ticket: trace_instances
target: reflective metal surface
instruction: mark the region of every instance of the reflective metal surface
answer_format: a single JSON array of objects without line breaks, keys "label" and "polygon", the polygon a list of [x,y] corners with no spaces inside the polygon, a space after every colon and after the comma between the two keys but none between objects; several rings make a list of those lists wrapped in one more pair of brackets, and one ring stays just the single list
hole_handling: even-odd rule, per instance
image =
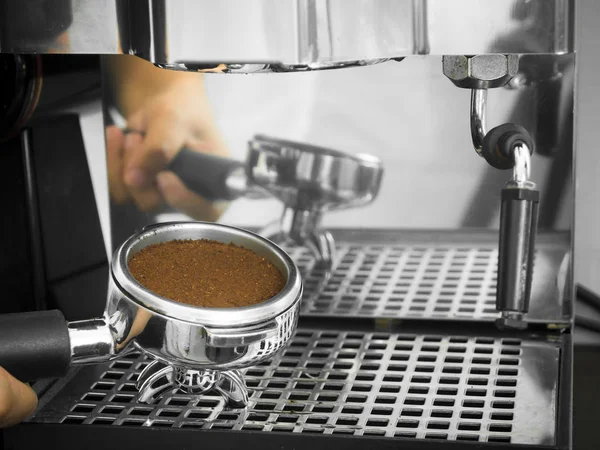
[{"label": "reflective metal surface", "polygon": [[[295,327],[302,289],[299,275],[293,262],[284,252],[268,241],[246,231],[211,223],[173,223],[149,227],[123,244],[113,257],[108,301],[105,315],[119,349],[127,346],[129,342],[161,361],[190,368],[235,369],[258,363],[281,348],[289,338]],[[170,301],[152,293],[135,281],[128,271],[128,261],[135,254],[149,245],[176,239],[197,239],[203,238],[242,245],[269,259],[287,277],[287,283],[280,293],[264,303],[247,307],[226,309],[200,308]]]},{"label": "reflective metal surface", "polygon": [[103,319],[93,319],[81,321],[68,323],[69,338],[71,347],[71,364],[81,364],[98,362],[106,359],[110,359],[115,353],[115,344],[113,334]]},{"label": "reflective metal surface", "polygon": [[[227,409],[225,401],[216,395],[199,397],[179,393],[163,395],[156,405],[149,406],[136,402],[132,389],[141,370],[147,370],[149,360],[135,355],[104,365],[81,370],[69,383],[70,392],[59,392],[30,421],[34,423],[96,424],[160,428],[216,430],[304,433],[351,436],[355,439],[365,439],[364,447],[371,445],[370,437],[439,439],[440,449],[445,441],[471,441],[512,444],[551,445],[556,443],[556,428],[562,342],[529,337],[472,336],[468,334],[422,333],[391,333],[383,331],[341,331],[330,323],[323,329],[299,328],[285,351],[259,366],[242,371],[249,388],[249,407],[243,410]],[[253,434],[245,434],[249,444]]]},{"label": "reflective metal surface", "polygon": [[358,207],[368,204],[377,197],[383,174],[383,165],[379,159],[367,154],[352,155],[321,147],[261,136],[256,136],[249,144],[247,174],[251,182],[269,191],[288,207],[297,210],[315,210],[323,212],[332,210]]},{"label": "reflective metal surface", "polygon": [[323,277],[328,277],[335,260],[335,242],[333,237],[329,231],[325,230],[320,227],[323,214],[318,210],[299,210],[285,206],[280,220],[273,222],[260,230],[260,234],[275,242],[285,245],[298,245],[306,247],[316,258],[318,265],[328,272]]},{"label": "reflective metal surface", "polygon": [[522,187],[529,185],[529,188],[535,189],[535,184],[530,180],[531,174],[531,151],[524,143],[520,143],[515,146],[514,155],[515,165],[513,169],[513,179],[517,186]]},{"label": "reflective metal surface", "polygon": [[[471,136],[476,152],[495,168],[502,169],[513,168],[513,178],[502,191],[501,197],[496,308],[502,314],[495,323],[502,329],[523,329],[527,327],[525,316],[529,309],[536,249],[535,240],[538,229],[539,193],[534,182],[530,181],[531,169],[531,155],[534,143],[525,129],[509,131],[500,138],[498,130],[515,126],[507,123],[495,129],[487,135],[485,120],[487,96],[487,89],[503,86],[510,81],[518,73],[518,55],[475,55],[473,56],[443,56],[443,73],[458,87],[472,89],[470,116]],[[515,85],[523,85],[522,81]]]},{"label": "reflective metal surface", "polygon": [[119,53],[135,54],[164,67],[179,69],[240,72],[267,71],[299,71],[358,65],[416,54],[457,55],[492,53],[565,53],[574,50],[572,34],[572,2],[564,0],[487,0],[458,0],[450,3],[445,0],[300,0],[292,2],[273,0],[257,0],[250,3],[243,0],[161,0],[120,2],[115,0],[61,0],[53,10],[43,9],[43,4],[30,0],[10,2],[0,26],[2,37],[0,51],[15,53],[43,52],[108,54]]},{"label": "reflective metal surface", "polygon": [[471,89],[470,118],[471,136],[475,150],[481,156],[485,137],[487,133],[486,120],[487,89],[502,87],[512,80],[519,70],[519,55],[474,55],[470,56],[456,55],[445,55],[442,60],[443,72],[457,87]]},{"label": "reflective metal surface", "polygon": [[328,211],[364,206],[374,200],[378,193],[383,175],[383,168],[380,159],[367,155],[351,155],[324,148],[261,136],[257,136],[249,143],[247,174],[252,183],[270,192],[284,203],[284,210],[280,220],[264,228],[260,233],[266,237],[280,243],[293,243],[307,246],[320,260],[324,267],[330,269],[334,257],[335,247],[333,239],[329,233],[320,229],[320,224],[323,214]]},{"label": "reflective metal surface", "polygon": [[[286,206],[278,227],[284,236],[299,236],[308,249],[292,249],[296,260],[313,266],[306,271],[307,294],[300,307],[301,286],[297,279],[286,297],[261,310],[248,309],[245,314],[193,311],[142,291],[126,273],[128,253],[122,249],[114,265],[105,321],[71,324],[72,357],[81,364],[120,354],[121,358],[99,366],[83,368],[34,418],[32,422],[132,425],[309,433],[530,444],[559,445],[559,407],[569,408],[568,349],[546,329],[537,336],[493,331],[489,323],[499,316],[494,304],[497,279],[497,231],[465,232],[381,230],[376,227],[495,227],[501,175],[453,155],[469,145],[460,137],[469,134],[459,112],[468,103],[444,78],[436,57],[435,68],[393,73],[382,88],[401,95],[397,109],[382,106],[365,86],[386,80],[371,67],[362,69],[368,82],[351,84],[352,99],[329,100],[328,91],[338,91],[339,79],[314,78],[323,90],[310,99],[316,105],[309,113],[327,136],[353,143],[355,151],[389,152],[384,165],[396,181],[379,198],[379,223],[370,211],[339,222],[358,229],[321,231],[322,212],[373,201],[373,182],[362,191],[330,163],[314,166],[317,157],[296,161],[289,185],[278,191]],[[466,73],[466,77],[486,79],[476,87],[489,87],[515,72],[509,62],[521,53],[523,63],[506,89],[496,89],[488,121],[522,123],[534,136],[538,148],[532,173],[544,194],[540,221],[545,228],[565,231],[542,234],[537,245],[529,322],[546,326],[570,328],[572,313],[572,179],[575,57],[572,0],[298,0],[294,2],[229,0],[59,1],[55,10],[30,15],[23,2],[10,4],[0,20],[0,51],[16,53],[132,53],[165,68],[229,73],[311,71],[344,67],[370,66],[412,55],[488,55],[496,63],[507,53],[507,74],[489,75],[497,66],[483,64],[481,73]],[[425,329],[430,319],[479,321],[490,334],[450,335]],[[359,116],[371,137],[360,143],[345,110],[370,104],[381,115],[367,123],[369,113]],[[475,147],[485,131],[485,95],[473,92],[471,121]],[[260,238],[233,233],[245,243],[267,252],[281,268],[295,267],[278,248]],[[375,323],[385,328],[399,319],[414,319],[421,332],[404,334],[364,331]],[[325,173],[333,189],[297,194],[314,173]],[[300,312],[321,324],[291,336]],[[126,244],[130,251],[181,233],[152,236]],[[272,187],[273,171],[257,171],[263,184]],[[530,168],[527,161],[517,167],[516,178],[522,180]],[[399,137],[393,145],[380,136],[382,129]],[[315,254],[331,264],[329,272],[315,262]],[[239,171],[231,186],[248,186]],[[247,411],[225,411],[225,406],[243,406],[249,402]],[[249,398],[238,370],[242,370],[251,390]],[[135,346],[154,359],[154,363],[134,352]],[[337,112],[327,111],[327,101],[337,104]],[[567,397],[567,404],[557,405],[559,396]],[[404,68],[409,61],[385,66]],[[156,218],[143,216],[144,225]],[[290,347],[273,357],[288,342]],[[416,212],[416,204],[428,205]]]},{"label": "reflective metal surface", "polygon": [[[498,227],[499,192],[506,179],[506,173],[487,167],[486,163],[472,155],[468,121],[470,92],[454,87],[443,74],[439,58],[409,58],[397,66],[351,71],[273,76],[223,77],[206,76],[209,90],[213,81],[219,86],[212,91],[217,118],[224,135],[231,143],[232,157],[242,161],[247,156],[246,137],[260,131],[268,135],[286,137],[297,142],[312,142],[324,147],[344,149],[347,154],[368,153],[380,159],[387,175],[382,181],[377,199],[363,209],[345,210],[319,218],[306,211],[282,213],[280,204],[272,201],[251,202],[246,199],[232,202],[220,221],[244,227],[251,226],[269,233],[281,225],[263,228],[272,222],[307,223],[321,221],[320,228],[353,226],[427,229],[473,227],[493,229]],[[573,98],[575,54],[560,56],[537,55],[521,58],[520,70],[527,81],[516,89],[500,88],[490,91],[488,109],[478,117],[484,126],[486,120],[491,127],[508,121],[523,125],[537,142],[532,173],[541,191],[540,224],[543,229],[571,230],[570,217],[573,198],[571,173],[572,153]],[[111,204],[111,225],[114,243],[120,242],[137,228],[156,221],[190,219],[174,209],[147,215],[131,204]],[[299,103],[285,94],[299,88],[307,78],[311,87],[307,96]],[[321,235],[306,240],[324,248],[323,254],[330,254]]]},{"label": "reflective metal surface", "polygon": [[469,56],[457,55],[444,56],[442,61],[443,65],[443,73],[447,77],[458,87],[470,89],[484,89],[495,88],[503,86],[508,82],[517,74],[519,65],[519,56],[514,54],[509,55],[497,54],[487,54],[485,55],[473,55]]},{"label": "reflective metal surface", "polygon": [[169,391],[174,394],[179,391],[191,395],[200,395],[214,390],[222,395],[229,407],[242,408],[248,404],[248,393],[243,376],[238,370],[224,371],[217,371],[209,369],[192,369],[169,365],[154,359],[142,372],[137,379],[136,386],[139,392],[138,401],[142,403],[154,403]]},{"label": "reflective metal surface", "polygon": [[[107,315],[111,324],[119,317],[118,312],[128,310],[125,306],[121,308],[120,302],[136,305],[135,309],[140,307],[150,312],[164,315],[174,320],[216,328],[215,333],[224,328],[257,327],[257,331],[268,325],[268,321],[277,317],[295,306],[301,293],[301,280],[293,262],[285,252],[265,239],[253,233],[237,228],[219,224],[200,222],[183,222],[151,225],[122,244],[113,256],[111,270],[112,276],[107,309]],[[133,278],[128,269],[128,261],[137,253],[149,245],[180,239],[209,239],[243,246],[268,259],[279,269],[287,280],[286,284],[279,294],[265,302],[247,307],[233,308],[200,308],[172,301],[159,296],[146,289]],[[119,342],[126,339],[127,331],[119,330]]]},{"label": "reflective metal surface", "polygon": [[486,119],[487,89],[473,89],[471,92],[470,115],[470,120],[471,136],[476,153],[481,155],[484,137],[487,133]]},{"label": "reflective metal surface", "polygon": [[[336,257],[330,278],[323,284],[323,270],[308,249],[300,247],[286,248],[303,273],[304,295],[300,312],[302,316],[340,318],[420,320],[427,323],[435,321],[449,322],[453,321],[494,322],[500,315],[496,308],[496,288],[498,277],[498,231],[442,231],[331,229],[336,245]],[[527,322],[565,327],[569,325],[572,280],[570,272],[570,234],[540,232],[536,238],[536,252],[533,269],[532,288]]]}]

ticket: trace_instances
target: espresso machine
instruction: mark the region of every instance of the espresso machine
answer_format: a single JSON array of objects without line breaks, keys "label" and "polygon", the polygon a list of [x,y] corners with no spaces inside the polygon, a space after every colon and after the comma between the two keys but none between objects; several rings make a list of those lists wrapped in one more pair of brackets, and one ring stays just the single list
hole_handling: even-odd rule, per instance
[{"label": "espresso machine", "polygon": [[[44,328],[31,325],[41,311],[59,309],[69,322],[65,374],[34,380],[40,403],[33,417],[3,432],[4,447],[13,449],[52,444],[60,448],[103,447],[109,440],[137,448],[248,445],[274,449],[343,446],[354,448],[572,448],[573,219],[574,215],[575,2],[567,0],[257,0],[126,0],[24,0],[3,2],[0,20],[0,59],[3,84],[0,153],[4,166],[2,260],[5,296],[0,313],[32,313],[13,317],[12,331],[44,341]],[[431,73],[420,81],[434,92],[430,109],[448,122],[438,148],[424,148],[431,140],[401,132],[406,144],[394,152],[437,152],[442,163],[435,170],[460,172],[461,187],[446,185],[431,173],[409,189],[395,189],[407,173],[369,148],[361,152],[264,134],[250,135],[242,158],[208,160],[183,149],[171,167],[189,187],[211,200],[256,202],[258,210],[265,197],[283,206],[277,221],[235,232],[258,247],[272,248],[293,281],[294,312],[281,319],[274,344],[258,345],[244,333],[234,343],[215,332],[210,342],[257,356],[216,382],[217,390],[199,389],[205,378],[190,383],[190,373],[152,360],[141,346],[119,354],[102,321],[119,307],[117,291],[129,296],[127,277],[120,273],[125,250],[139,245],[138,237],[152,232],[164,218],[110,202],[109,230],[98,211],[106,186],[98,183],[97,161],[90,152],[85,123],[119,124],[106,88],[102,56],[143,58],[164,70],[202,72],[207,77],[329,77],[390,66],[400,74],[422,64]],[[419,194],[435,200],[428,215],[440,221],[416,229],[392,219],[396,203]],[[461,193],[467,185],[471,194],[457,203],[466,216],[457,224],[448,227],[444,193]],[[38,361],[22,366],[24,376],[59,364],[41,343]],[[386,212],[381,226],[364,226],[372,220],[378,207]],[[410,95],[414,87],[399,79],[395,89]],[[218,170],[196,169],[186,155]],[[331,226],[333,214],[352,218]],[[167,227],[211,227],[182,222]],[[106,254],[116,249],[111,266]],[[418,121],[433,120],[415,112]],[[251,338],[273,331],[261,329]]]}]

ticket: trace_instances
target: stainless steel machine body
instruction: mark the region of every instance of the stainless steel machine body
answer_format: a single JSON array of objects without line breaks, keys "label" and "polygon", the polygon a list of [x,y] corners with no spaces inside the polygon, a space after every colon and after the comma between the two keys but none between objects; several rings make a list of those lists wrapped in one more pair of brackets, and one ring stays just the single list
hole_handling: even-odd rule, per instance
[{"label": "stainless steel machine body", "polygon": [[[325,85],[339,72],[318,70],[380,64],[400,74],[404,64],[413,72],[393,85],[404,92],[414,121],[407,115],[394,156],[386,158],[375,145],[364,151],[382,159],[386,174],[378,198],[366,209],[342,212],[335,228],[322,221],[336,245],[329,270],[319,265],[308,245],[288,245],[287,250],[301,270],[305,287],[296,333],[283,353],[242,371],[249,391],[247,409],[230,409],[219,396],[164,392],[151,407],[139,401],[135,384],[165,368],[150,366],[150,361],[136,352],[98,366],[75,370],[62,380],[37,384],[41,397],[39,410],[26,424],[8,431],[6,441],[25,447],[49,436],[67,448],[77,436],[135,436],[137,445],[151,445],[164,430],[171,446],[186,446],[202,438],[205,445],[235,445],[242,441],[267,448],[390,447],[432,448],[495,444],[503,448],[571,448],[572,259],[574,198],[572,170],[576,54],[574,1],[479,0],[300,0],[284,3],[273,0],[208,2],[191,0],[106,2],[70,1],[69,39],[19,34],[17,28],[3,25],[0,52],[24,54],[39,52],[135,54],[165,68],[229,73],[302,72]],[[513,182],[535,182],[539,194],[539,232],[534,242],[525,235],[535,220],[521,220],[522,232],[503,224],[506,247],[515,248],[531,272],[521,271],[523,301],[498,303],[519,313],[529,299],[528,311],[517,321],[527,329],[497,329],[497,287],[506,272],[498,267],[501,191],[511,174],[486,165],[485,139],[492,130],[509,122],[524,127],[536,146],[521,180],[522,169],[514,171]],[[408,197],[416,199],[420,190],[431,202],[422,222],[409,220],[419,211],[395,206]],[[450,205],[431,191],[464,193],[468,185],[470,194]],[[436,115],[445,116],[426,131],[418,134],[416,124]],[[157,222],[160,217],[143,214],[125,230]],[[435,164],[421,169],[418,154],[440,155]],[[433,95],[416,97],[413,85],[426,82]],[[451,208],[465,213],[459,224],[447,225]],[[130,213],[111,204],[112,224]],[[444,171],[461,173],[454,185],[437,176]],[[397,189],[398,178],[417,180],[407,189]],[[413,98],[427,98],[431,103],[414,108]],[[378,205],[385,211],[375,227],[375,218]],[[174,370],[166,373],[169,382],[179,376]],[[511,152],[511,167],[520,156]],[[353,69],[374,72],[374,67]],[[423,229],[409,229],[412,222]]]},{"label": "stainless steel machine body", "polygon": [[[374,63],[410,55],[473,55],[486,53],[543,54],[563,54],[573,51],[573,2],[563,0],[530,2],[526,0],[495,0],[484,2],[477,0],[459,0],[450,4],[443,0],[297,0],[283,3],[276,0],[257,0],[251,3],[241,0],[227,0],[216,3],[208,0],[97,1],[79,0],[72,2],[63,2],[65,13],[56,19],[47,33],[27,33],[24,25],[43,24],[48,18],[40,14],[22,17],[21,21],[4,24],[1,51],[5,53],[26,53],[52,50],[62,53],[136,54],[158,65],[173,68],[244,72],[324,69]],[[69,41],[61,41],[51,31],[69,28]],[[18,3],[9,2],[7,12]],[[507,40],[506,36],[519,36],[519,39]]]}]

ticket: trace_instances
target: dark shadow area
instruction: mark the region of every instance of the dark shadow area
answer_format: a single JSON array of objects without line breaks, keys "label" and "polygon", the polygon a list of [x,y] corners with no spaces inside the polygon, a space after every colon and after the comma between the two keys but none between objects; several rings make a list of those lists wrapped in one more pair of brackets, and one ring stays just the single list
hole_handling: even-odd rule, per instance
[{"label": "dark shadow area", "polygon": [[598,449],[600,440],[600,346],[576,346],[574,353],[574,370],[573,383],[574,387],[573,406],[574,410],[573,415],[574,441],[573,446],[574,450]]}]

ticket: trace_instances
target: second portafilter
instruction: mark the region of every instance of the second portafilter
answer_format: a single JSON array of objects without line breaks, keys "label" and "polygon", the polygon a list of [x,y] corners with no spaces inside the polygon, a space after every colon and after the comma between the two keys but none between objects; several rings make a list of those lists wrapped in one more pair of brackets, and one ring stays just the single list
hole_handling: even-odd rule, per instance
[{"label": "second portafilter", "polygon": [[326,148],[262,136],[256,136],[250,143],[247,164],[247,174],[251,185],[259,186],[266,190],[283,202],[284,208],[281,218],[263,229],[260,234],[279,243],[297,245],[308,247],[314,255],[322,268],[329,271],[334,261],[335,245],[332,235],[320,227],[323,216],[326,212],[363,206],[373,201],[378,194],[383,174],[383,166],[379,159],[370,155],[351,155]]},{"label": "second portafilter", "polygon": [[283,203],[284,209],[280,219],[262,229],[259,234],[280,244],[307,247],[315,257],[320,267],[329,273],[334,260],[335,244],[332,235],[320,226],[325,212],[363,206],[372,202],[378,196],[383,174],[383,164],[378,158],[367,154],[353,155],[322,147],[258,135],[249,141],[247,157],[245,162],[194,151],[182,148],[167,168],[176,174],[189,189],[210,200],[233,200],[241,197],[256,198],[275,197]]}]

